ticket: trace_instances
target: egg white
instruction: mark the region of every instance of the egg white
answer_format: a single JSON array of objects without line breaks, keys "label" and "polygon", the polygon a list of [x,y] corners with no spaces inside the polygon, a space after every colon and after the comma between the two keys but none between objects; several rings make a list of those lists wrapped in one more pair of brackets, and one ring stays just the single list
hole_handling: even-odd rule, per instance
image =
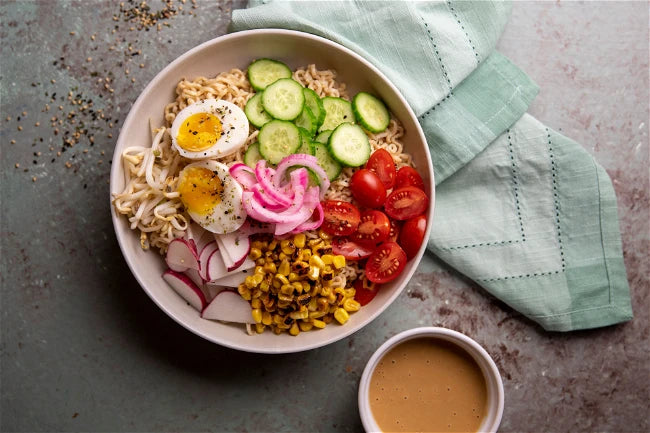
[{"label": "egg white", "polygon": [[222,234],[230,233],[236,231],[246,220],[247,214],[242,204],[242,194],[243,190],[240,184],[230,176],[229,169],[226,165],[212,160],[206,160],[193,163],[186,166],[180,173],[179,185],[183,180],[184,173],[188,168],[195,167],[200,167],[209,169],[217,175],[221,181],[223,186],[222,200],[212,210],[209,214],[200,214],[187,209],[188,213],[193,220],[202,227],[210,232]]},{"label": "egg white", "polygon": [[[177,114],[172,125],[171,130],[172,144],[179,153],[183,156],[190,159],[203,159],[217,157],[223,157],[233,153],[243,146],[249,134],[249,122],[244,112],[236,105],[230,102],[224,100],[210,99],[204,99],[187,106]],[[195,114],[206,113],[214,115],[221,121],[222,127],[222,132],[221,136],[214,145],[204,150],[198,151],[190,151],[183,148],[178,144],[177,139],[179,130],[187,118]]]}]

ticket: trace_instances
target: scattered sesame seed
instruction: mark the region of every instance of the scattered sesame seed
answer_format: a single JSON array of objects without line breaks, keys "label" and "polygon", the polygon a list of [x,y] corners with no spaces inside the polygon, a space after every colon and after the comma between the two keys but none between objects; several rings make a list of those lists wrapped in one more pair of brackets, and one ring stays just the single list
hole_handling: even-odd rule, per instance
[{"label": "scattered sesame seed", "polygon": [[50,81],[53,85],[54,83],[55,85],[56,81],[55,79],[51,79]]},{"label": "scattered sesame seed", "polygon": [[11,142],[11,144],[15,144],[16,142],[16,140],[12,139]]},{"label": "scattered sesame seed", "polygon": [[23,129],[23,127],[21,126],[19,126],[17,127],[18,131],[22,131]]},{"label": "scattered sesame seed", "polygon": [[20,164],[19,163],[15,163],[15,168],[19,168],[20,166]]},{"label": "scattered sesame seed", "polygon": [[87,62],[91,62],[92,61],[92,57],[88,57],[86,60]]},{"label": "scattered sesame seed", "polygon": [[36,182],[37,178],[36,177],[32,177],[32,182]]},{"label": "scattered sesame seed", "polygon": [[140,63],[139,66],[140,68],[144,68],[145,65],[142,63]]},{"label": "scattered sesame seed", "polygon": [[20,114],[22,114],[22,116],[26,116],[28,114],[26,113],[28,112],[24,111]]},{"label": "scattered sesame seed", "polygon": [[74,35],[77,33],[74,31],[70,31],[69,35],[70,33],[70,35]]},{"label": "scattered sesame seed", "polygon": [[40,122],[35,122],[35,126],[37,127],[40,126]]}]

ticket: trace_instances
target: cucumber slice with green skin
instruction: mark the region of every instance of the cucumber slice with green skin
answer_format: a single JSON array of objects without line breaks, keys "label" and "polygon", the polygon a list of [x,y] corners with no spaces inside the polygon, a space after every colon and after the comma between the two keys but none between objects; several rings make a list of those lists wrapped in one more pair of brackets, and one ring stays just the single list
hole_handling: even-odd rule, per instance
[{"label": "cucumber slice with green skin", "polygon": [[255,142],[250,145],[246,151],[243,158],[246,165],[254,169],[257,163],[257,162],[263,159],[259,149],[259,143]]},{"label": "cucumber slice with green skin", "polygon": [[290,78],[284,78],[276,81],[268,86],[264,91],[262,95],[262,103],[264,110],[276,119],[285,120],[294,120],[300,115],[304,107],[304,95],[302,91],[303,87],[297,82]]},{"label": "cucumber slice with green skin", "polygon": [[260,128],[269,121],[273,119],[264,109],[262,105],[262,93],[256,93],[246,104],[244,111],[250,123],[256,127]]},{"label": "cucumber slice with green skin", "polygon": [[330,181],[335,179],[340,173],[342,169],[341,164],[334,159],[328,150],[326,145],[319,143],[315,143],[314,147],[315,151],[314,155],[316,158],[319,165],[323,168],[327,175]]},{"label": "cucumber slice with green skin", "polygon": [[330,136],[332,132],[332,130],[324,130],[317,135],[315,139],[316,142],[324,144],[327,144]]},{"label": "cucumber slice with green skin", "polygon": [[301,145],[295,153],[302,154],[314,155],[314,144],[308,132],[303,128],[299,127],[301,138]]},{"label": "cucumber slice with green skin", "polygon": [[388,127],[390,120],[390,115],[384,103],[376,97],[366,92],[360,92],[352,99],[352,107],[356,120],[367,130],[374,133],[382,132]]},{"label": "cucumber slice with green skin", "polygon": [[266,87],[279,79],[292,77],[292,73],[288,66],[281,62],[270,59],[258,59],[250,64],[248,68],[248,78],[253,88],[257,91],[263,91]]},{"label": "cucumber slice with green skin", "polygon": [[347,123],[341,123],[332,133],[328,141],[329,150],[334,159],[346,166],[357,167],[366,163],[370,156],[371,150],[367,135],[359,125]]},{"label": "cucumber slice with green skin", "polygon": [[315,91],[308,88],[304,88],[303,91],[305,99],[305,103],[310,109],[316,118],[317,127],[321,125],[325,118],[325,109],[322,101]]},{"label": "cucumber slice with green skin", "polygon": [[305,130],[309,134],[310,138],[313,137],[317,129],[316,118],[308,106],[305,104],[302,112],[294,122],[297,126]]},{"label": "cucumber slice with green skin", "polygon": [[258,135],[259,149],[261,156],[271,164],[277,164],[285,157],[294,153],[301,146],[301,141],[299,129],[291,122],[280,120],[272,120],[264,125],[260,130]]},{"label": "cucumber slice with green skin", "polygon": [[322,101],[326,114],[322,125],[320,127],[318,131],[333,130],[342,123],[347,122],[352,123],[355,121],[354,114],[351,103],[341,98],[335,97],[324,97]]}]

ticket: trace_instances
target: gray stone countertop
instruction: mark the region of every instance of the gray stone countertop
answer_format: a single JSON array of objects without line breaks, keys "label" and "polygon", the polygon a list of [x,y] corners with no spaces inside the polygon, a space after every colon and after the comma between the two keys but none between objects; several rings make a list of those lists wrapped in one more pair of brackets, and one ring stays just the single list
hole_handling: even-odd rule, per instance
[{"label": "gray stone countertop", "polygon": [[[486,347],[500,368],[507,396],[501,432],[650,431],[649,275],[648,2],[551,2],[517,3],[498,48],[542,86],[530,112],[551,127],[578,141],[603,165],[612,178],[617,193],[623,245],[635,316],[629,323],[601,329],[563,334],[546,332],[490,296],[472,282],[426,257],[403,295],[370,326],[335,344],[300,354],[268,356],[237,352],[205,341],[182,328],[155,306],[135,281],[120,254],[109,215],[108,176],[114,144],[128,110],[148,81],[170,61],[199,43],[225,33],[232,8],[243,7],[245,2],[173,1],[174,8],[158,18],[159,27],[140,14],[136,23],[126,22],[136,3],[96,1],[1,1],[0,6],[1,276],[0,431],[361,431],[356,398],[358,380],[371,353],[391,335],[414,326],[441,325],[466,333]],[[59,155],[64,138],[75,144]],[[154,11],[166,7],[164,2],[151,2]]]}]

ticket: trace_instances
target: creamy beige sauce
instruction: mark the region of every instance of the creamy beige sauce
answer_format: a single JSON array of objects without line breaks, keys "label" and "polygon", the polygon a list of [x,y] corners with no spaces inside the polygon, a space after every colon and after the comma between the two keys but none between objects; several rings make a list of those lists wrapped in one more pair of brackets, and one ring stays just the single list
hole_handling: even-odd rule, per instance
[{"label": "creamy beige sauce", "polygon": [[393,348],[382,357],[372,374],[369,393],[371,411],[380,429],[385,432],[477,432],[487,410],[487,386],[479,366],[469,354],[454,344],[440,339],[424,337],[406,341]]}]

